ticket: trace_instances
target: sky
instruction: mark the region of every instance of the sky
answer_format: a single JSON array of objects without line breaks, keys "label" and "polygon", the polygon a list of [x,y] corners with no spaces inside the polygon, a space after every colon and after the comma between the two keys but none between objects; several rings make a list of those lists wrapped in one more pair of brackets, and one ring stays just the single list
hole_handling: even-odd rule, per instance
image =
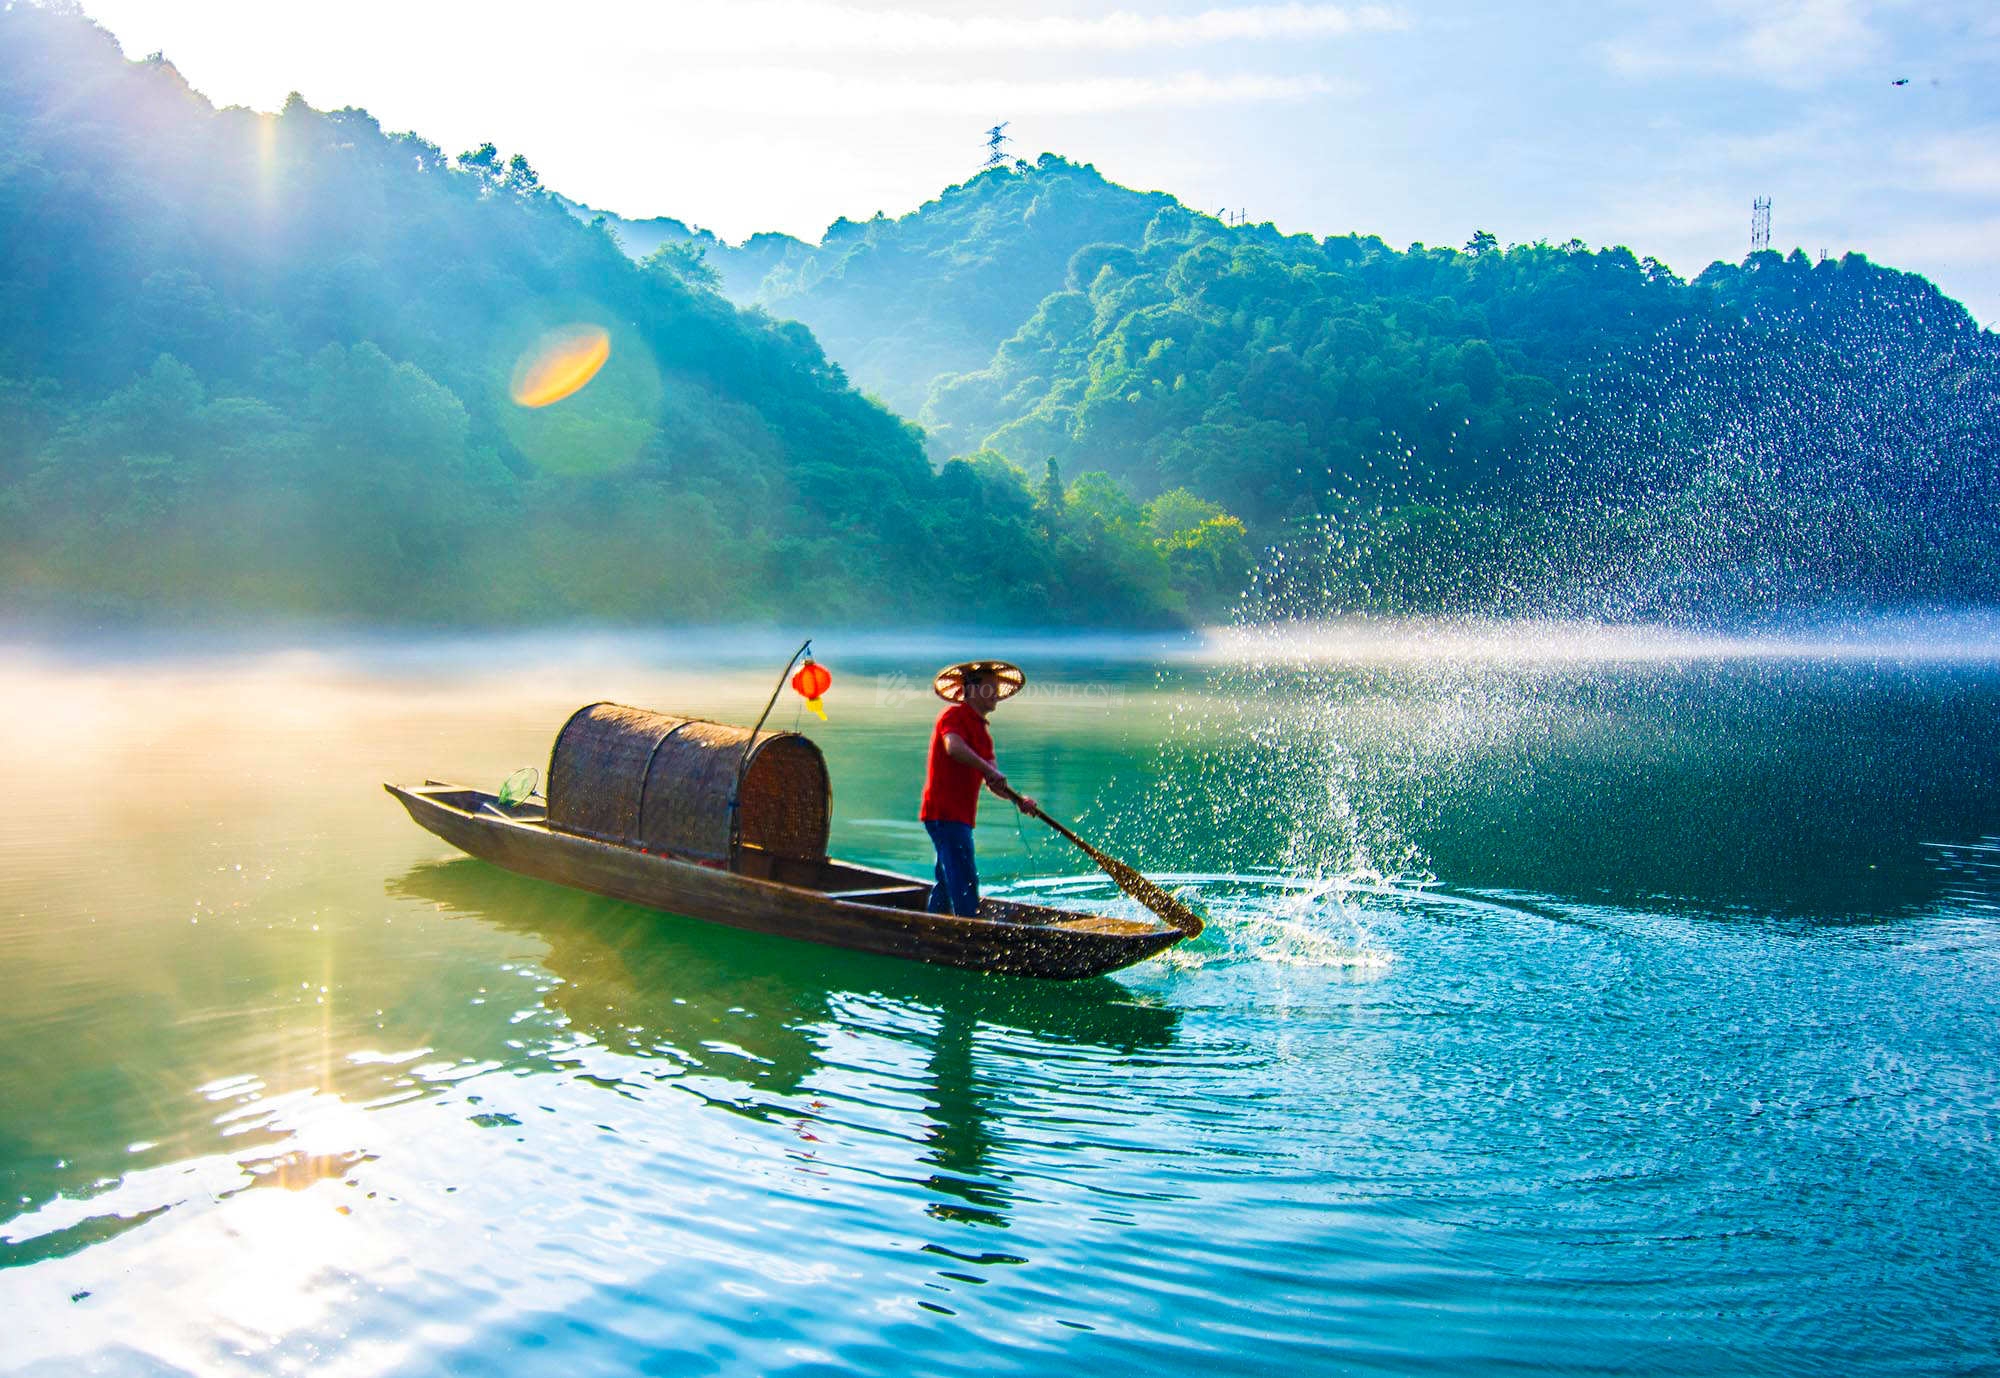
[{"label": "sky", "polygon": [[1925,274],[1988,326],[2000,326],[2000,0],[1685,0],[1678,4],[1400,0],[1371,3],[960,4],[928,0],[483,0],[83,0],[133,58],[160,51],[214,103],[275,110],[294,89],[320,109],[355,105],[455,152],[489,141],[525,155],[553,190],[632,219],[669,214],[734,240],[772,229],[816,240],[833,219],[902,214],[979,170],[985,129],[1006,120],[1010,154],[1060,153],[1130,187],[1171,192],[1197,210],[1240,209],[1287,232],[1379,234],[1392,244],[1462,244],[1481,228],[1508,242],[1583,240],[1660,258],[1684,275],[1748,251],[1752,198],[1771,197],[1774,247],[1869,258]]}]

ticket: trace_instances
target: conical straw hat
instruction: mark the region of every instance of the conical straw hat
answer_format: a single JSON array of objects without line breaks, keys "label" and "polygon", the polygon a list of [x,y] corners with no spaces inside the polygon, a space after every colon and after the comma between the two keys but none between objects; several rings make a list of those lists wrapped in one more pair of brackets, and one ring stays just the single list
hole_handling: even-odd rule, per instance
[{"label": "conical straw hat", "polygon": [[950,702],[962,702],[964,697],[964,680],[967,675],[982,672],[991,674],[997,682],[999,699],[1005,699],[1020,691],[1025,681],[1025,676],[1018,666],[1008,662],[996,660],[976,660],[953,665],[939,671],[934,678],[933,689],[937,696]]}]

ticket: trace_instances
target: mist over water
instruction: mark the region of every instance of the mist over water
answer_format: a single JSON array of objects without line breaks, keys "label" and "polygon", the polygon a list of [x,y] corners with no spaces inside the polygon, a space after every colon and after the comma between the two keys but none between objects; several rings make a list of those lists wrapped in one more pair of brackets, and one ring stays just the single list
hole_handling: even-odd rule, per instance
[{"label": "mist over water", "polygon": [[[378,786],[433,776],[491,787],[545,753],[566,713],[597,697],[748,722],[797,640],[665,633],[153,647],[19,644],[0,655],[0,746],[24,806],[0,816],[0,955],[11,978],[0,1026],[0,1261],[0,1371],[248,1373],[937,1371],[1205,1370],[1927,1373],[2000,1364],[1984,1279],[1995,1275],[2000,964],[1992,858],[2000,836],[2000,664],[1989,620],[1969,614],[1713,633],[1551,622],[1369,621],[1243,627],[1198,638],[815,637],[835,680],[818,739],[833,769],[836,854],[921,873],[929,851],[914,817],[934,667],[973,650],[1021,660],[1031,687],[994,718],[1002,766],[1060,817],[1199,903],[1210,930],[1158,961],[1077,986],[980,977],[733,933],[528,881],[460,857],[410,824]],[[977,837],[988,886],[1086,909],[1130,904],[1057,839],[988,804]]]}]

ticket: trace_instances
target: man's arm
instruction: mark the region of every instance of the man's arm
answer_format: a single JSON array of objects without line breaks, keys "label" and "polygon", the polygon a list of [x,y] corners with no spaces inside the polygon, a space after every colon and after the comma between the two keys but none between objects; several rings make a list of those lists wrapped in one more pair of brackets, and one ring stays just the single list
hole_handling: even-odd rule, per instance
[{"label": "man's arm", "polygon": [[990,789],[1026,811],[1033,811],[1036,806],[1032,799],[1017,794],[1008,787],[1007,778],[994,763],[981,756],[956,733],[946,733],[944,741],[946,753],[951,759],[979,771]]}]

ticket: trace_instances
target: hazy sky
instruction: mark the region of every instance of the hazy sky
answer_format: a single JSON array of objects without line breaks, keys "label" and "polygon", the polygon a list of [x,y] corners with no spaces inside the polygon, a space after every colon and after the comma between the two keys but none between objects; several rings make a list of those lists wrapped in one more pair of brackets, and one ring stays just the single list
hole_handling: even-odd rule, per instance
[{"label": "hazy sky", "polygon": [[1678,4],[1392,0],[1382,4],[1016,4],[1003,8],[913,0],[585,0],[530,5],[509,0],[84,0],[134,57],[160,49],[215,102],[274,109],[296,88],[316,107],[365,106],[389,129],[412,129],[454,153],[486,140],[527,156],[550,187],[625,216],[675,215],[733,239],[773,228],[815,239],[833,218],[902,213],[977,170],[984,127],[1009,119],[1015,154],[1053,150],[1133,187],[1170,191],[1197,209],[1240,208],[1287,231],[1379,233],[1392,243],[1461,243],[1481,227],[1508,241],[1583,239],[1661,257],[1685,274],[1747,251],[1752,197],[1772,196],[1776,247],[1847,252],[1926,273],[1988,325],[2000,324],[2000,0],[1685,0]]}]

